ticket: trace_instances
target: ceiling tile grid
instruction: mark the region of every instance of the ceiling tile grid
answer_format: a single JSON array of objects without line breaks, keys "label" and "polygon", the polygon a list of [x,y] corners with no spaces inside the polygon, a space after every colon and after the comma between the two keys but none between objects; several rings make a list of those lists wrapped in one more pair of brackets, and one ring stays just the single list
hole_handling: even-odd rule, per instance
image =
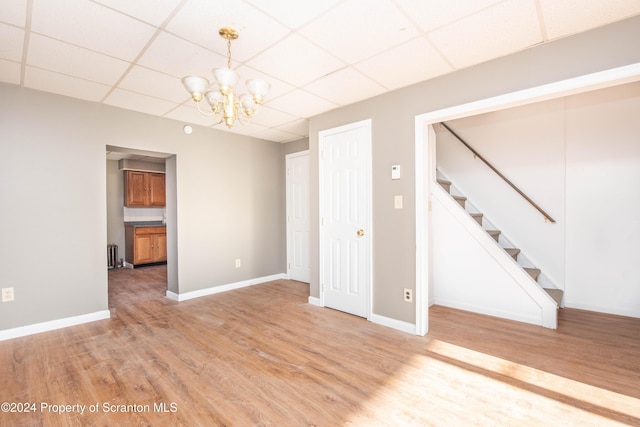
[{"label": "ceiling tile grid", "polygon": [[[564,37],[640,14],[640,0],[331,0],[311,2],[296,0],[75,0],[1,0],[0,5],[0,81],[110,105],[273,141],[286,142],[307,136],[309,117],[393,90]],[[200,114],[179,80],[186,75],[201,75],[213,81],[211,69],[226,66],[227,44],[218,34],[220,26],[235,27],[241,36],[231,44],[232,66],[244,80],[259,77],[273,84],[264,104],[249,123],[228,129],[213,117]],[[240,94],[245,91],[243,82],[236,87]]]}]

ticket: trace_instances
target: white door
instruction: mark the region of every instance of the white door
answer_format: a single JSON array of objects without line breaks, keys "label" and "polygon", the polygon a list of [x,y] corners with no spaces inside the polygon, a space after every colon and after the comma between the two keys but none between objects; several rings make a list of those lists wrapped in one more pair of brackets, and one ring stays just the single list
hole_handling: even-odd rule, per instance
[{"label": "white door", "polygon": [[287,247],[287,266],[289,277],[293,280],[309,283],[310,279],[309,247],[310,225],[309,202],[309,159],[308,150],[302,152],[286,155],[286,183]]},{"label": "white door", "polygon": [[371,274],[371,120],[359,122],[320,132],[319,136],[320,176],[320,288],[321,300],[325,306],[367,318],[370,316]]}]

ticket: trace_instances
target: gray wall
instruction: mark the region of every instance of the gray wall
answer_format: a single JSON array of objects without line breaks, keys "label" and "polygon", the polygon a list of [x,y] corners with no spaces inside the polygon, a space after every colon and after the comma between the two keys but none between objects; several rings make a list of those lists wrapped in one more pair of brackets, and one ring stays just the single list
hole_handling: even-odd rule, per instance
[{"label": "gray wall", "polygon": [[[108,309],[106,256],[107,232],[107,174],[106,145],[174,154],[168,163],[167,178],[169,262],[169,289],[180,293],[282,273],[286,261],[283,251],[273,249],[284,247],[283,209],[284,185],[282,174],[284,163],[281,144],[196,126],[192,135],[185,135],[179,122],[0,83],[0,141],[3,156],[0,171],[0,237],[0,282],[3,287],[15,287],[15,301],[3,304],[0,311],[0,330],[102,311]],[[242,268],[235,269],[235,258],[242,259]]]},{"label": "gray wall", "polygon": [[[612,68],[640,62],[640,16],[619,23],[536,47],[522,52],[441,77],[314,117],[310,120],[311,210],[311,295],[317,297],[319,280],[318,249],[319,236],[318,215],[318,131],[365,119],[372,118],[373,249],[373,313],[411,323],[415,323],[415,305],[402,302],[402,289],[415,287],[415,258],[416,236],[415,199],[415,116],[445,108]],[[402,179],[397,181],[390,180],[390,166],[399,163],[402,168]],[[393,195],[404,195],[404,209],[396,211],[393,207]]]}]

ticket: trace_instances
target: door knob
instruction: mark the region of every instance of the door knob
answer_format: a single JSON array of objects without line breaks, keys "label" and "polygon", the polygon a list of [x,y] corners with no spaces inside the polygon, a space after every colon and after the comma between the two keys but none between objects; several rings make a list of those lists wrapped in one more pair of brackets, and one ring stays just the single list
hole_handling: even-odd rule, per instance
[{"label": "door knob", "polygon": [[359,236],[360,237],[365,235],[365,231],[363,229],[359,229],[357,232],[357,236]]}]

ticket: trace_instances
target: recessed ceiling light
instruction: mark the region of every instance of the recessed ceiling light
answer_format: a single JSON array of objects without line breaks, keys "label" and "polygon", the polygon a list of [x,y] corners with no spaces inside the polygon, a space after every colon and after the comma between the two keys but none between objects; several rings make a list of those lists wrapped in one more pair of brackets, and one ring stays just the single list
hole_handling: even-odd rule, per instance
[{"label": "recessed ceiling light", "polygon": [[188,135],[190,135],[193,131],[192,127],[189,125],[184,125],[183,128],[184,133]]}]

